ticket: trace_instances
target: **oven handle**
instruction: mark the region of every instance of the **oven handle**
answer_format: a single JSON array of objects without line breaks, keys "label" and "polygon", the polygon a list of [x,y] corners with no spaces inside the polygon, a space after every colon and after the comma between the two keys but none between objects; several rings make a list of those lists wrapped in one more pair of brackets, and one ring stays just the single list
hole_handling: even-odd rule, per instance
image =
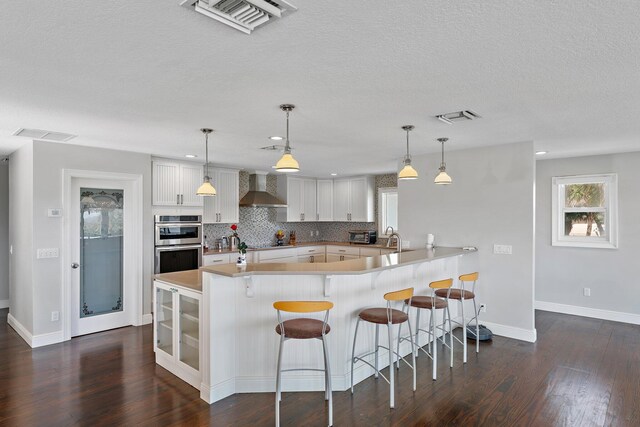
[{"label": "oven handle", "polygon": [[203,223],[195,222],[184,222],[180,223],[155,223],[156,228],[167,227],[179,227],[183,226],[190,227],[196,226],[201,227]]},{"label": "oven handle", "polygon": [[158,252],[174,251],[188,249],[198,249],[202,248],[202,245],[175,245],[173,246],[157,247],[154,249]]}]

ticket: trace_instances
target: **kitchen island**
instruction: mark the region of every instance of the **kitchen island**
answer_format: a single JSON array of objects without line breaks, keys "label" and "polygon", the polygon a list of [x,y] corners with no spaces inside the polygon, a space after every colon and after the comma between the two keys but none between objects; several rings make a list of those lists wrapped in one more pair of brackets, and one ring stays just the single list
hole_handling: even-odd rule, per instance
[{"label": "kitchen island", "polygon": [[[333,390],[338,391],[350,388],[350,362],[353,333],[358,312],[366,307],[385,306],[383,295],[387,292],[413,286],[416,294],[428,294],[428,282],[458,275],[459,258],[470,252],[462,249],[441,247],[431,250],[424,249],[329,263],[282,263],[210,266],[201,268],[197,275],[202,287],[199,336],[200,350],[201,398],[209,404],[236,393],[269,392],[275,391],[275,375],[279,338],[274,329],[277,323],[273,302],[280,300],[328,300],[336,304],[330,315],[331,333],[327,336],[332,370]],[[283,370],[302,365],[321,370],[323,366],[321,343],[316,340],[295,340],[287,342],[283,360]],[[316,371],[283,375],[283,391],[305,391],[324,390],[323,374]],[[362,353],[374,347],[374,327],[360,330],[356,354]],[[374,373],[372,369],[363,365],[355,368],[353,381],[360,382]],[[381,368],[388,365],[388,357],[381,352],[379,362]],[[409,354],[409,343],[402,343],[400,354]],[[172,278],[160,274],[156,279],[170,284]],[[421,323],[424,328],[428,322],[428,316],[422,316]],[[382,334],[381,344],[386,346],[386,334]],[[420,345],[427,344],[424,336]],[[452,316],[457,315],[453,306]]]}]

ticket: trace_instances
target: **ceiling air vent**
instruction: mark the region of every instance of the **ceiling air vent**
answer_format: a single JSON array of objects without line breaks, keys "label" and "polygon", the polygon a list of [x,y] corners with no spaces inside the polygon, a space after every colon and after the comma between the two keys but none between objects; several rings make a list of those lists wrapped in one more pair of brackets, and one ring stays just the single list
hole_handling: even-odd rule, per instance
[{"label": "ceiling air vent", "polygon": [[273,21],[297,10],[296,7],[284,0],[182,0],[181,5],[187,7],[193,7],[195,11],[245,33],[249,34],[257,28]]},{"label": "ceiling air vent", "polygon": [[12,135],[18,136],[25,137],[33,139],[43,140],[55,142],[66,142],[78,136],[66,133],[48,131],[44,130],[32,129],[20,128]]},{"label": "ceiling air vent", "polygon": [[481,116],[475,112],[471,110],[465,110],[438,115],[437,114],[436,118],[448,124],[452,124],[456,122],[467,121],[473,120],[481,118]]},{"label": "ceiling air vent", "polygon": [[261,150],[272,151],[280,151],[284,150],[285,146],[283,145],[269,145],[271,146],[260,147]]}]

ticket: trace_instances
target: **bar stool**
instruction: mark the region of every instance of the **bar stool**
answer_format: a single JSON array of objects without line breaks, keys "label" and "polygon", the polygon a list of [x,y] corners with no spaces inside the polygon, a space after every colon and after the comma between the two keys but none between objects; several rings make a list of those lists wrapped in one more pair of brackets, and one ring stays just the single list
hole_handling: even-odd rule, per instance
[{"label": "bar stool", "polygon": [[[275,329],[280,336],[280,343],[277,364],[276,387],[276,426],[280,426],[280,409],[279,404],[281,400],[281,373],[293,371],[320,371],[325,373],[325,398],[329,404],[329,426],[333,426],[332,392],[330,364],[326,336],[331,331],[328,322],[329,312],[333,307],[333,303],[328,301],[279,301],[272,304],[277,311],[278,324]],[[322,340],[325,369],[298,368],[282,370],[281,367],[284,342],[290,339],[317,339]],[[315,313],[325,311],[324,320],[308,318],[296,318],[283,321],[280,312],[297,313]]]},{"label": "bar stool", "polygon": [[[437,330],[441,330],[443,334],[441,338],[442,344],[450,349],[450,367],[453,367],[453,338],[449,308],[449,295],[453,283],[453,279],[450,278],[432,282],[428,285],[432,290],[432,294],[427,296],[415,296],[411,299],[405,299],[405,305],[416,308],[416,329],[414,342],[416,346],[416,359],[420,351],[424,352],[428,357],[432,359],[432,379],[436,381],[437,371]],[[423,309],[430,310],[429,330],[420,329],[420,313]],[[428,335],[428,351],[419,345],[419,332],[426,332]],[[436,323],[437,315],[436,310],[442,309],[442,324],[438,325]],[[402,340],[409,340],[409,337],[401,337],[400,332],[402,325],[399,325],[398,352],[400,343]],[[445,337],[447,333],[447,318],[449,326],[449,346],[445,342]],[[444,298],[437,298],[436,294],[439,290],[446,291]],[[399,369],[400,365],[398,360],[397,369]],[[433,339],[433,351],[431,345]]]},{"label": "bar stool", "polygon": [[[466,274],[459,276],[460,288],[454,288],[449,291],[442,289],[435,290],[436,295],[442,297],[448,292],[450,299],[454,299],[460,301],[462,323],[454,321],[454,323],[459,324],[463,330],[463,337],[462,341],[455,337],[455,340],[462,344],[463,348],[463,363],[467,363],[467,328],[468,324],[475,319],[476,333],[476,353],[479,353],[479,331],[478,314],[475,298],[475,289],[479,274],[478,272]],[[467,322],[465,320],[464,307],[464,302],[472,299],[474,308],[474,317]],[[465,282],[472,282],[471,290],[465,289]]]},{"label": "bar stool", "polygon": [[[386,293],[383,298],[388,302],[386,308],[371,308],[361,311],[358,316],[354,336],[351,363],[351,392],[353,395],[354,389],[354,365],[356,361],[361,361],[373,368],[375,371],[375,378],[381,376],[390,386],[390,407],[394,408],[395,404],[394,393],[394,354],[412,368],[413,372],[413,391],[416,391],[416,373],[415,354],[413,340],[411,340],[411,347],[412,363],[410,364],[396,352],[392,351],[393,345],[393,333],[392,326],[397,324],[400,325],[407,322],[409,330],[410,336],[413,336],[408,314],[403,311],[391,308],[391,303],[399,301],[410,300],[413,296],[413,288],[408,288],[403,290]],[[375,350],[359,356],[355,356],[355,350],[359,324],[361,320],[375,324]],[[389,351],[389,380],[378,370],[378,353],[380,347]],[[386,324],[388,328],[389,347],[379,345],[379,325]],[[375,353],[375,360],[373,365],[363,358]]]}]

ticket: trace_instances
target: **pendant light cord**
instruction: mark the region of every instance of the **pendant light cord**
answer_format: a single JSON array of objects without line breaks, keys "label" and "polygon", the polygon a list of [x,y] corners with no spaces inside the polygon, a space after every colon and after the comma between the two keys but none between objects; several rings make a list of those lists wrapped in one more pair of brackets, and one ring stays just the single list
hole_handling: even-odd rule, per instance
[{"label": "pendant light cord", "polygon": [[205,158],[205,169],[206,177],[209,177],[208,170],[208,138],[209,134],[207,132],[205,135],[205,143],[206,147]]},{"label": "pendant light cord", "polygon": [[407,159],[410,158],[409,149],[409,134],[410,130],[407,129],[406,131],[406,135],[407,143],[406,142],[407,152],[406,157]]},{"label": "pendant light cord", "polygon": [[286,111],[286,140],[285,153],[290,153],[291,149],[290,150],[289,135],[289,115],[290,111]]}]

